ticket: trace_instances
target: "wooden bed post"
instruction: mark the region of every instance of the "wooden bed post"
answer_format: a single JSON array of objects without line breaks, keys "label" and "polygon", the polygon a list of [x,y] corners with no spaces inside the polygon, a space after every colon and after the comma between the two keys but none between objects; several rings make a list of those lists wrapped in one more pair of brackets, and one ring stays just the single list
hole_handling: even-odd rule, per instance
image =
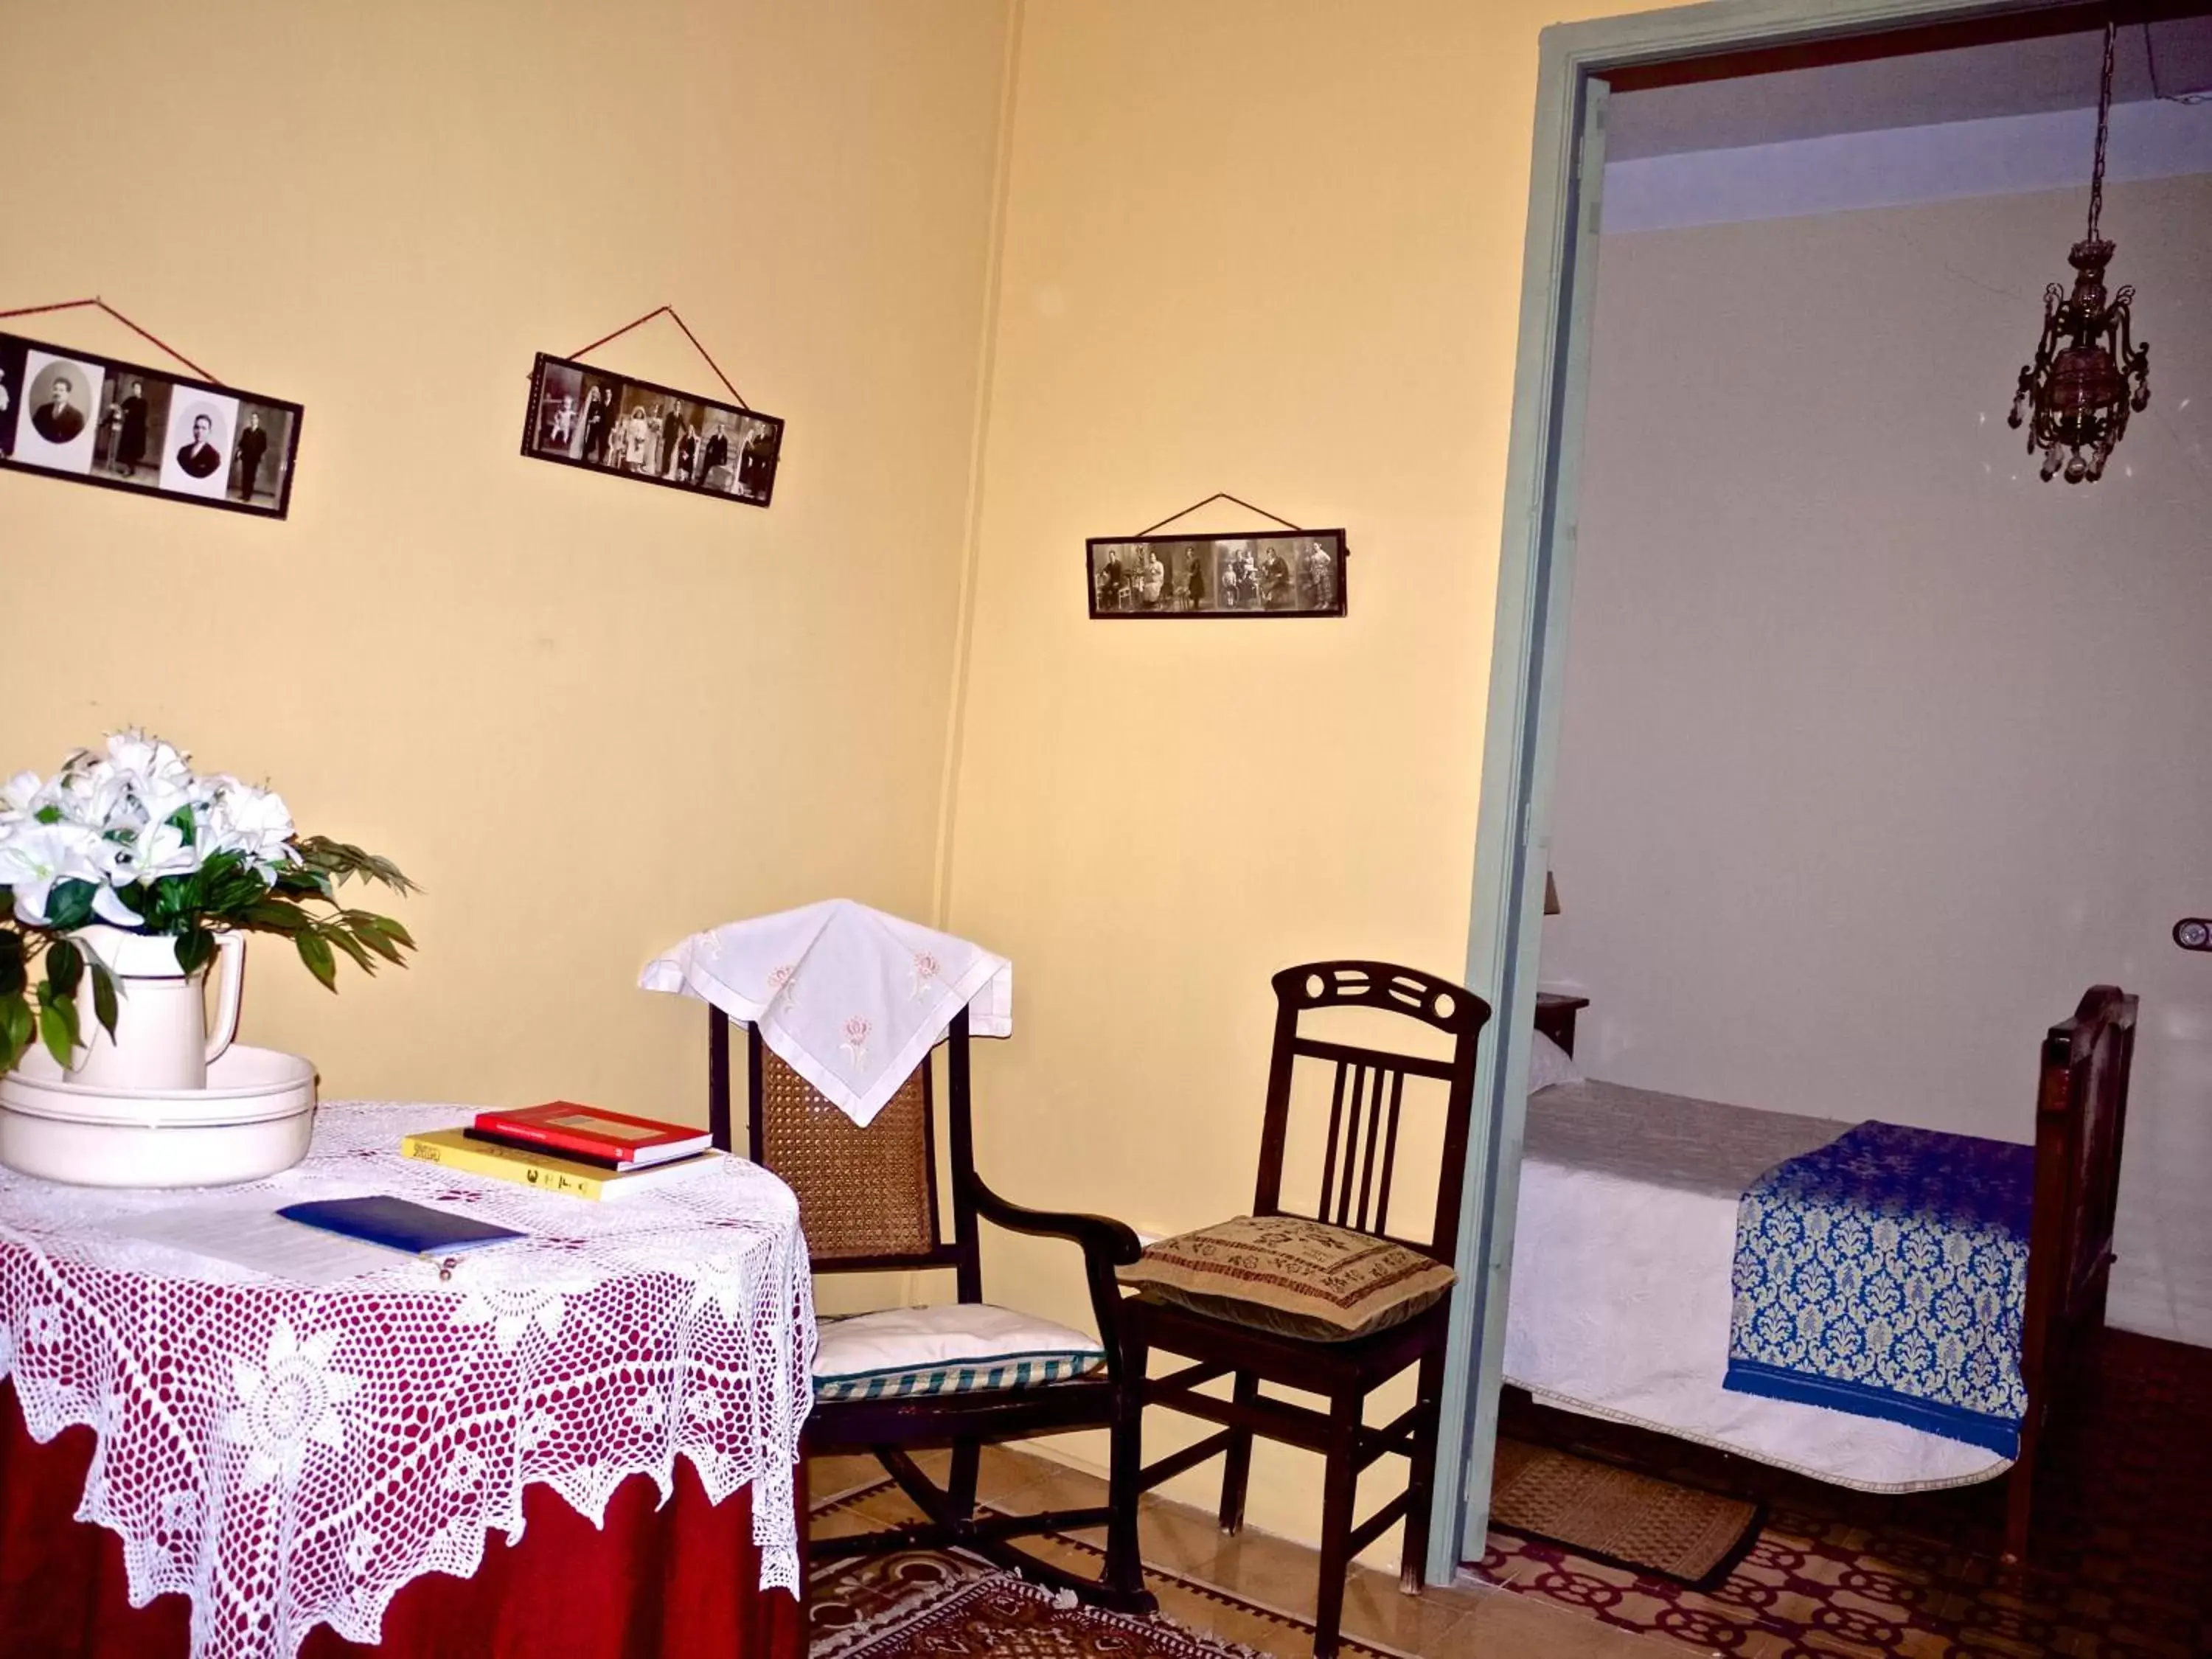
[{"label": "wooden bed post", "polygon": [[2073,1018],[2051,1029],[2043,1047],[2037,1109],[2033,1205],[2021,1364],[2027,1399],[2015,1463],[2008,1477],[2002,1565],[2016,1571],[2026,1564],[2031,1530],[2034,1477],[2046,1425],[2061,1396],[2070,1395],[2086,1370],[2102,1328],[2107,1298],[2137,999],[2112,986],[2096,986],[2084,994]]}]

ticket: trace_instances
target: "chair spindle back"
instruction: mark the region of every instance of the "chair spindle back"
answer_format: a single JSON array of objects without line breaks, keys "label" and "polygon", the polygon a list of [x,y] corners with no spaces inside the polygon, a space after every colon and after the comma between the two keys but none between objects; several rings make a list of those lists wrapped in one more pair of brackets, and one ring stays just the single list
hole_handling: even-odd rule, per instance
[{"label": "chair spindle back", "polygon": [[[1302,1059],[1334,1065],[1329,1116],[1315,1218],[1361,1232],[1386,1236],[1407,1084],[1408,1076],[1438,1080],[1447,1085],[1437,1214],[1427,1240],[1400,1240],[1446,1263],[1454,1258],[1479,1036],[1491,1015],[1489,1006],[1460,986],[1407,968],[1377,962],[1341,961],[1285,968],[1272,978],[1278,1004],[1255,1214],[1282,1213],[1283,1168],[1295,1069]],[[1317,1010],[1367,1006],[1407,1018],[1451,1036],[1454,1046],[1448,1060],[1302,1036],[1304,1017]]]}]

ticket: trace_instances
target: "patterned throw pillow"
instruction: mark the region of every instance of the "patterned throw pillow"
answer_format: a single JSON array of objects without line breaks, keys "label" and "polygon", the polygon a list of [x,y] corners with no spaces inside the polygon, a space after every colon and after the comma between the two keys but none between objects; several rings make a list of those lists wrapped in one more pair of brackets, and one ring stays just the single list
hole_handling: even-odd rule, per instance
[{"label": "patterned throw pillow", "polygon": [[1304,1218],[1246,1216],[1154,1243],[1136,1263],[1118,1269],[1120,1282],[1151,1295],[1232,1322],[1309,1340],[1343,1340],[1370,1334],[1411,1319],[1446,1297],[1456,1279],[1453,1269],[1407,1246]]}]

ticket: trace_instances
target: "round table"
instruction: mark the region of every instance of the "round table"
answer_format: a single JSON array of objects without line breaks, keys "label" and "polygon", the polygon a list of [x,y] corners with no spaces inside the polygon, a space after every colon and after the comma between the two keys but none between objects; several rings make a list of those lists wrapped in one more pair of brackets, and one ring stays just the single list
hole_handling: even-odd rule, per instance
[{"label": "round table", "polygon": [[[467,1107],[331,1102],[320,1109],[311,1156],[295,1170],[248,1186],[198,1192],[118,1191],[60,1186],[0,1170],[0,1375],[10,1377],[32,1441],[83,1425],[94,1439],[76,1515],[118,1535],[131,1606],[175,1591],[191,1599],[189,1651],[198,1659],[290,1659],[318,1624],[351,1642],[374,1643],[394,1594],[425,1573],[469,1577],[484,1559],[488,1532],[522,1536],[526,1486],[544,1486],[597,1525],[626,1479],[648,1476],[665,1504],[686,1462],[708,1506],[748,1499],[759,1592],[798,1590],[800,1558],[793,1486],[814,1349],[810,1272],[793,1199],[775,1176],[737,1158],[612,1203],[586,1202],[401,1158],[404,1133],[468,1121]],[[402,1255],[332,1285],[302,1284],[133,1235],[152,1212],[198,1206],[266,1212],[306,1199],[390,1194],[521,1230],[532,1237],[441,1264]],[[599,1594],[557,1578],[526,1587],[538,1599]]]}]

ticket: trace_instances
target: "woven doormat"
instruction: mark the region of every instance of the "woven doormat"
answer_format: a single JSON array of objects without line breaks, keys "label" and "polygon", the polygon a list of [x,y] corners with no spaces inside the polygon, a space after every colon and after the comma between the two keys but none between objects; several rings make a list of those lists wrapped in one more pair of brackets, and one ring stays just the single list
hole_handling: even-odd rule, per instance
[{"label": "woven doormat", "polygon": [[1759,1504],[1678,1485],[1543,1447],[1501,1437],[1498,1443],[1492,1502],[1492,1522],[1515,1531],[1568,1545],[1586,1556],[1699,1586],[1725,1573],[1756,1535],[1761,1516]]}]

